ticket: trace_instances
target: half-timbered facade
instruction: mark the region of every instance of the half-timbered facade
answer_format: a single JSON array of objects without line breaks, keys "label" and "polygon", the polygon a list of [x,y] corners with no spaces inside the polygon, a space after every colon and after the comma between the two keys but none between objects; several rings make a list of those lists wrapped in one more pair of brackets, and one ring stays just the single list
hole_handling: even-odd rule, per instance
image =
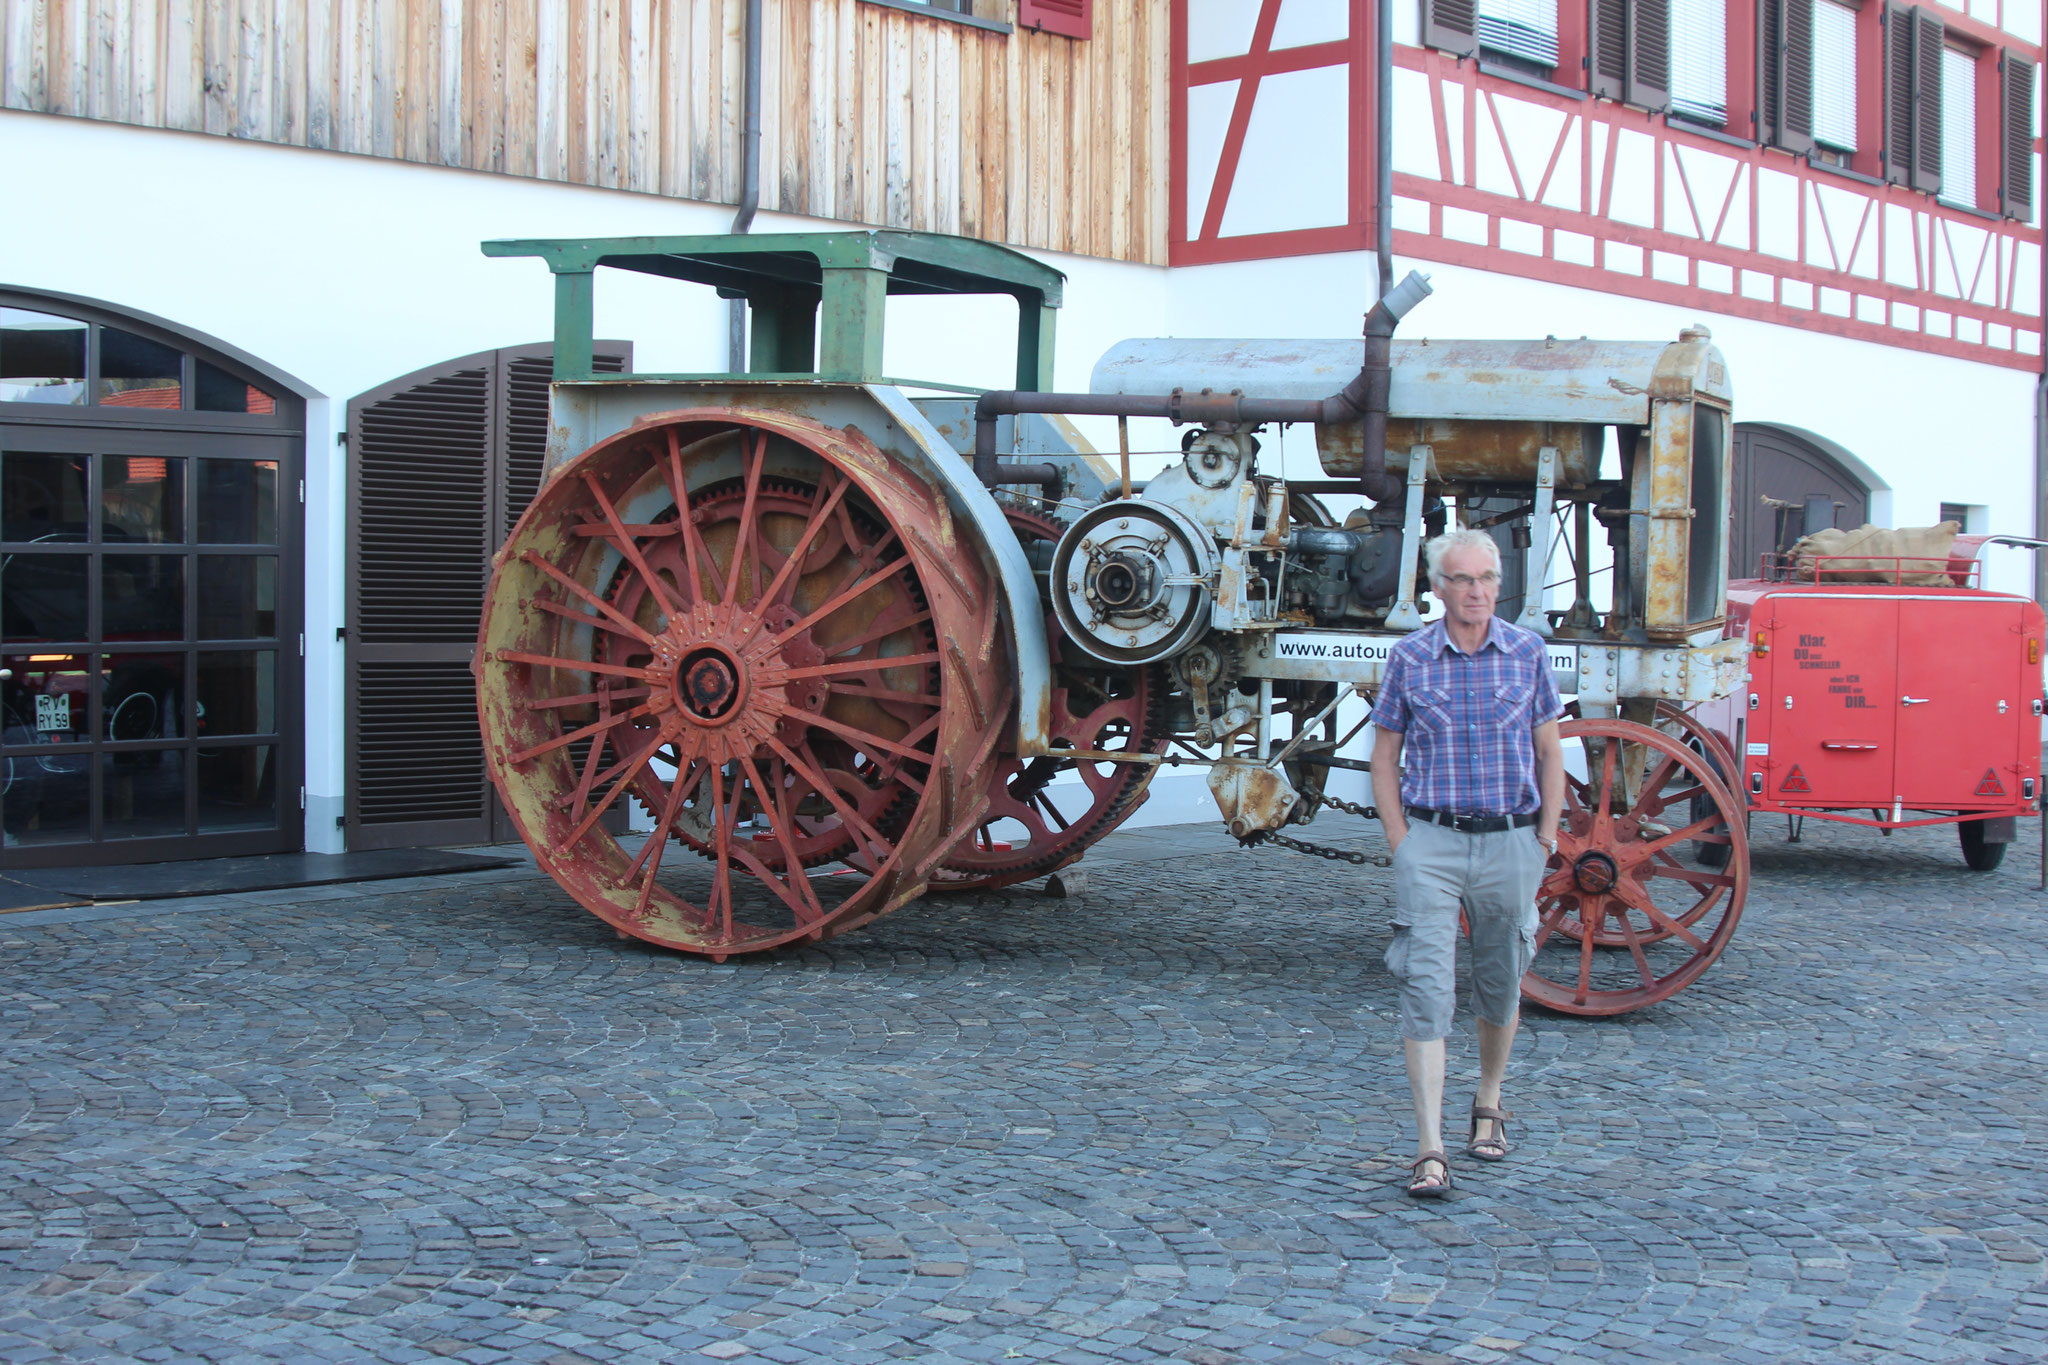
[{"label": "half-timbered facade", "polygon": [[[61,641],[15,610],[0,638],[0,665],[76,672],[75,708],[6,718],[0,761],[19,739],[38,755],[0,799],[0,868],[24,858],[161,856],[183,833],[190,850],[366,846],[494,829],[473,738],[437,718],[466,706],[468,623],[486,555],[533,489],[551,299],[545,270],[479,254],[484,238],[726,232],[744,193],[748,0],[0,0],[0,556],[43,573]],[[1737,519],[1775,502],[1816,502],[1844,522],[1964,520],[1971,531],[2035,532],[2035,392],[2043,370],[2039,0],[1393,0],[1392,247],[1438,284],[1403,336],[1666,335],[1704,321],[1730,357],[1738,403]],[[1084,389],[1094,359],[1124,336],[1353,336],[1373,290],[1376,71],[1373,0],[761,0],[758,232],[848,223],[961,233],[1041,253],[1069,275],[1054,383]],[[594,305],[607,363],[675,373],[726,367],[728,309],[709,293],[645,279],[600,287]],[[892,302],[887,371],[1005,384],[1014,315]],[[155,641],[124,638],[108,584],[152,584],[164,603]],[[140,515],[170,549],[141,551],[80,508]],[[92,747],[88,761],[54,760],[36,741],[60,720]],[[206,510],[227,470],[246,504],[227,519]],[[1290,432],[1270,457],[1300,476],[1314,455]],[[2005,550],[1991,580],[2021,586],[2032,566]],[[1195,816],[1158,787],[1148,817]],[[143,725],[141,694],[187,723]],[[1733,537],[1746,555],[1770,538],[1746,522]],[[207,687],[210,736],[188,705]]]}]

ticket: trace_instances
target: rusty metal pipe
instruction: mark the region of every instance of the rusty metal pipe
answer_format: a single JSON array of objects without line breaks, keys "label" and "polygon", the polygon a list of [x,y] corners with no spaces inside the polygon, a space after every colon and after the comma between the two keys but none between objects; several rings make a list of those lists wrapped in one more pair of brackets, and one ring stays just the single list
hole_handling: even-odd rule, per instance
[{"label": "rusty metal pipe", "polygon": [[1162,395],[1052,393],[1016,390],[983,392],[977,400],[973,468],[984,486],[1023,481],[1014,472],[1029,466],[1001,466],[995,445],[998,417],[1028,413],[1128,417],[1163,417],[1174,423],[1255,425],[1264,422],[1328,424],[1363,421],[1365,429],[1364,465],[1358,485],[1374,503],[1402,493],[1402,482],[1385,471],[1385,439],[1391,371],[1391,337],[1401,318],[1432,291],[1425,276],[1414,271],[1378,301],[1365,319],[1365,364],[1341,391],[1324,399],[1250,399],[1240,391],[1219,394],[1210,389],[1191,394],[1181,388]]}]

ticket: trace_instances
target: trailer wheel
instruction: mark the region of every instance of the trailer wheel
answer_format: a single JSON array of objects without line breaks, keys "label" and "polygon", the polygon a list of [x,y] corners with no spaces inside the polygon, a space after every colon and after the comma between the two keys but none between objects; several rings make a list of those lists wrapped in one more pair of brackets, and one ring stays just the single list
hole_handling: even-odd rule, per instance
[{"label": "trailer wheel", "polygon": [[[542,489],[495,560],[474,664],[487,767],[513,821],[545,870],[582,905],[625,935],[714,957],[830,938],[917,897],[946,851],[973,829],[987,800],[982,777],[1013,710],[1012,667],[1000,640],[993,564],[935,490],[856,432],[765,409],[711,408],[652,416],[572,459]],[[654,817],[654,831],[637,851],[606,830],[603,817],[631,797]],[[675,843],[702,857],[663,857]]]},{"label": "trailer wheel", "polygon": [[[1521,987],[1526,1000],[1561,1012],[1589,1016],[1617,1015],[1668,999],[1711,967],[1731,939],[1746,898],[1749,870],[1742,806],[1717,775],[1709,757],[1672,735],[1630,721],[1570,719],[1559,728],[1563,742],[1583,744],[1588,758],[1588,779],[1569,778],[1557,849],[1538,891],[1536,955]],[[1731,855],[1725,871],[1691,868],[1675,855],[1684,842],[1709,835],[1724,825]],[[1694,817],[1691,803],[1695,796],[1706,799],[1711,809]],[[1686,813],[1686,823],[1669,818],[1674,810]]]},{"label": "trailer wheel", "polygon": [[2004,842],[1988,842],[1984,837],[1986,820],[1964,820],[1957,826],[1964,859],[1969,868],[1978,872],[1989,872],[1998,868],[2002,862],[2007,846]]}]

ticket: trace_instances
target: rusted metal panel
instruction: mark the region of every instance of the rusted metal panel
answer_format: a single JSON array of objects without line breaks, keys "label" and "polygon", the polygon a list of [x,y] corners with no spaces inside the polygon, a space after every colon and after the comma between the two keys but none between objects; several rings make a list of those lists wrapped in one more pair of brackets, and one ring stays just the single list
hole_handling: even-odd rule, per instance
[{"label": "rusted metal panel", "polygon": [[[1412,340],[1393,340],[1390,413],[1396,417],[1505,421],[1641,425],[1648,420],[1649,389],[1667,345],[1653,342],[1574,341]],[[1333,394],[1357,373],[1363,354],[1360,340],[1231,340],[1149,338],[1120,341],[1098,361],[1090,380],[1093,393],[1162,393],[1176,387],[1225,393],[1239,389],[1252,398],[1312,399]]]},{"label": "rusted metal panel", "polygon": [[[1446,479],[1465,481],[1533,481],[1546,445],[1559,451],[1558,487],[1579,489],[1598,476],[1606,429],[1598,424],[1493,421],[1483,422],[1395,417],[1388,421],[1386,468],[1406,476],[1409,449],[1420,444],[1431,448],[1438,472]],[[1357,476],[1363,465],[1363,425],[1358,423],[1317,425],[1317,449],[1324,472],[1334,477]]]}]

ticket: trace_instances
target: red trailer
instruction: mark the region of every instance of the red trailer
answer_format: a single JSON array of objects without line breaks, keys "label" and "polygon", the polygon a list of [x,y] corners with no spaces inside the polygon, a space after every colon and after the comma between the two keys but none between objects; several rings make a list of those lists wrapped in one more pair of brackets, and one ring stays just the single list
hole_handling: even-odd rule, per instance
[{"label": "red trailer", "polygon": [[[2036,601],[1979,587],[1977,555],[1987,537],[1959,537],[1947,562],[1900,559],[1873,571],[1869,560],[1838,568],[1830,559],[1766,563],[1762,577],[1730,582],[1727,633],[1750,641],[1748,687],[1698,710],[1698,720],[1727,741],[1750,812],[1784,812],[1795,837],[1805,816],[1892,829],[1955,823],[1968,866],[1983,872],[1998,867],[2019,816],[2039,813],[2044,617]],[[1710,860],[1728,848],[1707,843],[1698,850]]]}]

